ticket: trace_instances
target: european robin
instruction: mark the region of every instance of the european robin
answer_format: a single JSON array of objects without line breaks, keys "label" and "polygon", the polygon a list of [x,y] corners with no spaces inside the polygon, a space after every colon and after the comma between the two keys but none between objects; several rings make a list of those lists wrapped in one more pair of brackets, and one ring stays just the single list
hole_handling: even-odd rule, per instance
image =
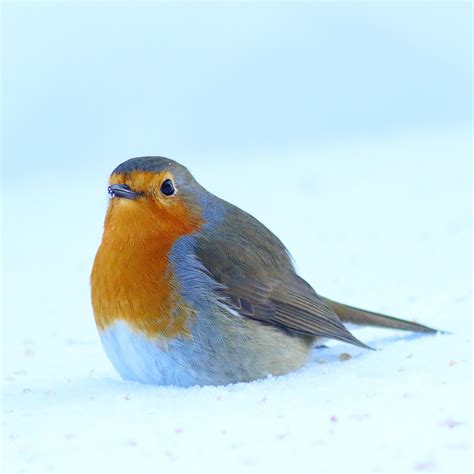
[{"label": "european robin", "polygon": [[105,220],[103,237],[94,262],[91,278],[92,302],[96,322],[105,351],[122,378],[151,384],[184,386],[201,385],[220,385],[284,374],[299,368],[304,364],[314,346],[329,338],[369,348],[350,333],[343,323],[377,326],[429,333],[437,331],[419,324],[347,306],[319,296],[307,282],[297,275],[288,252],[280,240],[260,222],[244,211],[210,193],[199,184],[185,167],[170,159],[162,157],[139,157],[123,162],[111,174],[108,187],[110,198]]}]

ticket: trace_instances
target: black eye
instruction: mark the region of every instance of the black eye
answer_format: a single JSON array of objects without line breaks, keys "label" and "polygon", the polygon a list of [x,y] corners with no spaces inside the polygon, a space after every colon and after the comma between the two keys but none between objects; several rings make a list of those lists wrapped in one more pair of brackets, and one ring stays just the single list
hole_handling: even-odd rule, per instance
[{"label": "black eye", "polygon": [[175,190],[173,183],[170,179],[166,179],[162,184],[160,189],[163,194],[167,196],[174,194]]}]

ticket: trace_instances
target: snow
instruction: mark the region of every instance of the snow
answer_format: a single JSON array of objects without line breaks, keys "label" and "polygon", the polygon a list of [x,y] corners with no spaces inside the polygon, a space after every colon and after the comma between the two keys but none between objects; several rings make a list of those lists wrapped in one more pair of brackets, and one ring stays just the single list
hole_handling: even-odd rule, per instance
[{"label": "snow", "polygon": [[222,387],[156,387],[121,381],[101,349],[90,306],[88,277],[100,236],[107,199],[107,174],[128,156],[106,156],[96,164],[67,175],[52,168],[11,178],[3,187],[3,371],[2,402],[3,473],[148,472],[258,472],[419,471],[472,472],[472,420],[471,129],[460,126],[327,145],[318,148],[246,155],[235,153],[171,157],[186,164],[198,180],[210,190],[254,214],[283,240],[295,259],[299,272],[322,294],[339,301],[408,318],[451,332],[434,336],[421,336],[379,329],[359,329],[356,336],[379,350],[369,351],[334,342],[314,351],[306,367],[289,375]]}]

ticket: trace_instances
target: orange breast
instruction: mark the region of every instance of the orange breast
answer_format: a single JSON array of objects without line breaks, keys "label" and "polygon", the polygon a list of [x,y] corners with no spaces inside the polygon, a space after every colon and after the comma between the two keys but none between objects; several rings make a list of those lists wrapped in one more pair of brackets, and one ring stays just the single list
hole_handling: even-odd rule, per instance
[{"label": "orange breast", "polygon": [[187,324],[194,311],[182,301],[179,295],[179,285],[169,265],[169,253],[177,238],[195,232],[201,225],[201,220],[196,218],[184,205],[176,201],[170,209],[162,209],[152,198],[135,201],[113,198],[110,203],[105,222],[103,239],[96,256],[91,277],[92,303],[97,326],[101,331],[118,320],[123,320],[136,330],[144,332],[149,336],[158,336],[173,337],[187,334]]}]

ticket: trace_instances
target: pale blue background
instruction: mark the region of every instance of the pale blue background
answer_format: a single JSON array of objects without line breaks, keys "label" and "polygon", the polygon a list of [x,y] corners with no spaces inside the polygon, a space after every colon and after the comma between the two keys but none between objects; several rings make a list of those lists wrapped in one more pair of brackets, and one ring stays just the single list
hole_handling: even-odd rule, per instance
[{"label": "pale blue background", "polygon": [[[472,244],[471,5],[431,3],[195,4],[134,4],[3,4],[2,99],[2,341],[2,431],[6,472],[157,472],[221,472],[224,465],[232,472],[359,472],[472,471]],[[429,338],[374,329],[355,332],[361,340],[380,350],[368,351],[332,342],[329,350],[314,352],[304,369],[288,376],[240,386],[184,390],[149,387],[120,381],[101,347],[90,303],[89,275],[100,239],[107,202],[107,179],[112,169],[130,156],[162,153],[183,162],[206,188],[248,211],[271,229],[288,246],[300,273],[319,293],[345,303],[417,321],[453,333]],[[345,351],[353,358],[343,363],[337,357]]]},{"label": "pale blue background", "polygon": [[468,123],[471,118],[471,7],[469,2],[329,3],[277,4],[253,3],[229,4],[131,3],[35,4],[5,4],[3,14],[3,139],[2,154],[5,179],[32,173],[85,173],[93,162],[103,174],[128,157],[146,154],[166,155],[187,163],[196,159],[223,160],[230,156],[245,156],[248,152],[284,153],[362,137],[369,138]]}]

